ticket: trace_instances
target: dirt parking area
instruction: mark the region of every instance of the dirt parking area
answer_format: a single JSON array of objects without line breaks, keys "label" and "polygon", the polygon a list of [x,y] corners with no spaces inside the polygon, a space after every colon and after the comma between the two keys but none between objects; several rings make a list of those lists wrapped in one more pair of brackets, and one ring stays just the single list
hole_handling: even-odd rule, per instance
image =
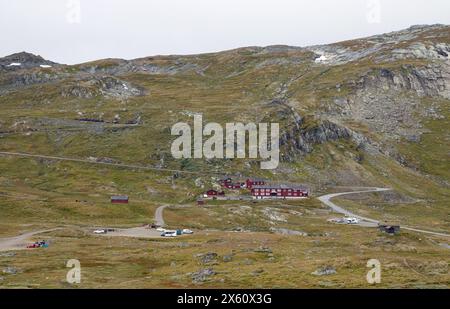
[{"label": "dirt parking area", "polygon": [[114,231],[106,233],[107,234],[98,234],[102,236],[115,237],[125,237],[146,238],[161,238],[161,236],[160,236],[162,232],[156,231],[156,229],[151,229],[144,227],[134,227],[136,228],[120,229],[115,229]]}]

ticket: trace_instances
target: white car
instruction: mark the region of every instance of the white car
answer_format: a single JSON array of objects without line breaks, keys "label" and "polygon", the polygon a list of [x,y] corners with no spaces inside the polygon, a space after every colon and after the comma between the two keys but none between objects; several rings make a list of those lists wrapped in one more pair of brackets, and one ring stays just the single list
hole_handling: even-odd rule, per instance
[{"label": "white car", "polygon": [[193,234],[193,231],[188,229],[183,229],[182,232],[182,234]]},{"label": "white car", "polygon": [[107,233],[106,230],[102,229],[103,230],[94,230],[93,233],[96,234],[106,234]]},{"label": "white car", "polygon": [[352,217],[346,217],[345,219],[344,217],[344,222],[348,224],[357,224],[361,221],[359,219]]},{"label": "white car", "polygon": [[177,235],[176,231],[166,231],[162,233],[161,236],[164,237],[176,237]]},{"label": "white car", "polygon": [[157,230],[156,231],[160,232],[164,232],[167,231],[163,228],[159,227],[155,229]]}]

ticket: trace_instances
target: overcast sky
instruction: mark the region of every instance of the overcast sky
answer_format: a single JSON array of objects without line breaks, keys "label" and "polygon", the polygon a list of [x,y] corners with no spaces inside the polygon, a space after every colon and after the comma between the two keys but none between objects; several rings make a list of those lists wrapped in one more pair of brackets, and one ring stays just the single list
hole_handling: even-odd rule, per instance
[{"label": "overcast sky", "polygon": [[246,46],[264,46],[278,44],[301,46],[328,43],[402,29],[414,24],[432,24],[437,23],[450,24],[450,1],[446,0],[38,0],[0,0],[0,57],[20,51],[28,51],[57,62],[72,64],[103,58],[122,58],[129,59],[160,54],[188,54],[218,51]]}]

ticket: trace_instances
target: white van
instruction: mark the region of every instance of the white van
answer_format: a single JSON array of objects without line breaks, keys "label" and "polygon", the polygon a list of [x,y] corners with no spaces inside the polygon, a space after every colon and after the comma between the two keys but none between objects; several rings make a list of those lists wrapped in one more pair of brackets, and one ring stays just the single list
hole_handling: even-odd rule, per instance
[{"label": "white van", "polygon": [[176,231],[163,231],[165,232],[161,233],[161,236],[164,237],[176,237],[177,235]]}]

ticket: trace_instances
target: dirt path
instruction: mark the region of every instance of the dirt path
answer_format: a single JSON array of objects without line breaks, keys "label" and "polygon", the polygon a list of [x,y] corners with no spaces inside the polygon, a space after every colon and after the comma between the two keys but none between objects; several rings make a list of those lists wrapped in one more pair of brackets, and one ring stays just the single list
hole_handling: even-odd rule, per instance
[{"label": "dirt path", "polygon": [[163,210],[170,205],[163,205],[159,207],[158,207],[155,212],[155,224],[162,227],[166,225],[165,224],[163,216]]},{"label": "dirt path", "polygon": [[63,161],[75,162],[91,164],[98,165],[102,165],[118,167],[134,169],[149,170],[162,172],[181,173],[197,175],[208,175],[215,174],[220,175],[220,173],[214,172],[207,172],[205,173],[188,171],[172,169],[158,168],[146,166],[130,164],[117,163],[99,162],[86,159],[81,159],[64,157],[44,155],[30,154],[26,153],[14,152],[0,152],[0,155],[21,157],[28,158],[35,158],[52,160]]},{"label": "dirt path", "polygon": [[[335,197],[345,195],[362,193],[379,192],[388,191],[393,190],[388,188],[367,188],[366,190],[358,191],[353,191],[337,193],[329,194],[318,197],[321,202],[331,208],[335,211],[349,217],[354,217],[366,222],[372,223],[366,226],[378,226],[379,221],[374,219],[360,216],[353,213],[331,202],[331,199]],[[409,227],[405,226],[401,226],[402,229],[436,236],[446,237],[450,237],[450,235],[448,234],[430,231]]]},{"label": "dirt path", "polygon": [[61,229],[62,228],[55,228],[53,229],[42,230],[31,232],[25,233],[18,236],[6,238],[0,238],[0,252],[3,251],[17,250],[26,249],[27,244],[29,243],[28,239],[36,235]]}]

